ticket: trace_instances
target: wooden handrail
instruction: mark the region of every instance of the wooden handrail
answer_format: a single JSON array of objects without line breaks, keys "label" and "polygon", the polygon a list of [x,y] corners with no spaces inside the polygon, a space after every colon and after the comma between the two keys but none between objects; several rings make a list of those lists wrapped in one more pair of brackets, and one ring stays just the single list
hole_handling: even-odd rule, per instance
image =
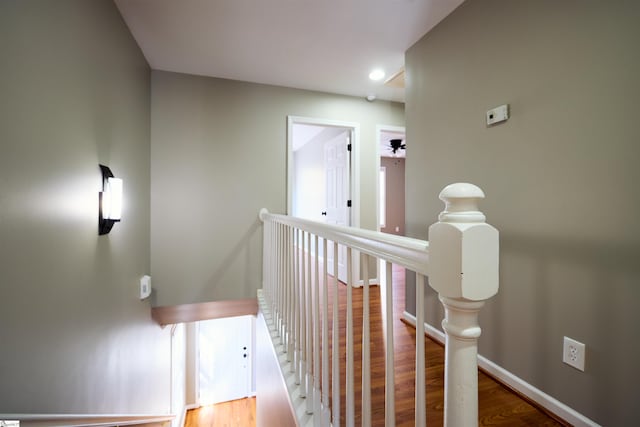
[{"label": "wooden handrail", "polygon": [[171,324],[185,323],[213,319],[249,315],[257,315],[258,309],[258,302],[254,297],[249,299],[241,299],[177,305],[156,307],[152,308],[152,317],[159,325],[164,326]]}]

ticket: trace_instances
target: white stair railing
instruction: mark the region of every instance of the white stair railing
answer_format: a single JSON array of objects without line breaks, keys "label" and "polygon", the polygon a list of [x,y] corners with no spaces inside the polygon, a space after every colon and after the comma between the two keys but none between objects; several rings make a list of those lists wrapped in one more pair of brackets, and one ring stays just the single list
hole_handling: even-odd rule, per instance
[{"label": "white stair railing", "polygon": [[[477,340],[481,333],[477,318],[484,301],[498,292],[498,230],[485,223],[485,216],[478,210],[478,201],[484,197],[482,190],[471,184],[460,183],[447,186],[440,194],[446,208],[439,216],[439,221],[429,227],[430,242],[367,230],[329,225],[261,210],[260,217],[264,224],[264,281],[261,302],[263,309],[269,312],[270,326],[277,331],[299,388],[299,395],[305,398],[305,413],[313,415],[313,424],[317,426],[340,425],[340,387],[345,387],[345,426],[355,426],[354,368],[353,254],[360,253],[363,280],[362,369],[362,393],[360,413],[363,427],[372,425],[370,347],[369,266],[372,260],[386,261],[384,271],[380,272],[382,291],[386,293],[383,318],[386,347],[385,372],[385,426],[395,426],[393,308],[392,263],[416,272],[416,327],[415,426],[426,426],[425,357],[424,338],[424,295],[427,275],[431,287],[436,290],[445,309],[445,318],[442,323],[446,336],[445,365],[445,399],[444,426],[478,426],[477,375]],[[320,250],[324,261],[330,244],[337,259],[339,246],[345,246],[347,254],[346,325],[346,351],[344,355],[339,354],[338,295],[338,263],[320,262]],[[346,364],[346,377],[343,384],[339,374],[342,363]],[[329,309],[331,305],[332,327],[329,335]],[[329,391],[329,377],[333,387]],[[331,304],[328,300],[331,287]],[[333,342],[330,352],[329,339]]]}]

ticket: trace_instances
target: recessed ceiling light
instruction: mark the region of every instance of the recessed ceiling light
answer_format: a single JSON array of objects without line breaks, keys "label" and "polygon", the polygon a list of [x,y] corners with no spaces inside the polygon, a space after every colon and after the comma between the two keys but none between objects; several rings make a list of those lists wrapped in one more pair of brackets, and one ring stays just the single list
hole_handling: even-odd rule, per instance
[{"label": "recessed ceiling light", "polygon": [[384,78],[385,77],[385,73],[384,70],[380,69],[375,69],[369,74],[369,78],[374,81],[378,81]]}]

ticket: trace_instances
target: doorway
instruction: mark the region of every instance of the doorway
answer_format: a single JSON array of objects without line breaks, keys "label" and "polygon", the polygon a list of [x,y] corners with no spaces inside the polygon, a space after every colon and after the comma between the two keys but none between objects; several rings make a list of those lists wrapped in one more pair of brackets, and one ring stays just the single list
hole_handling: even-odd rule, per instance
[{"label": "doorway", "polygon": [[[405,172],[406,150],[407,146],[405,127],[379,125],[376,130],[377,140],[377,166],[379,173],[377,183],[377,231],[399,235],[405,235]],[[387,293],[387,288],[386,262],[379,260],[377,269],[380,273],[381,303],[385,306],[389,297]],[[387,316],[384,309],[383,317]]]},{"label": "doorway", "polygon": [[[359,168],[357,151],[359,143],[359,125],[354,123],[312,118],[297,117],[289,116],[288,121],[288,156],[287,160],[288,170],[287,188],[288,200],[288,214],[306,219],[342,226],[359,226]],[[338,255],[333,255],[333,245],[329,245],[326,262],[329,271],[333,271],[334,259],[337,259],[339,280],[347,283],[347,274],[346,249],[340,245]],[[354,256],[352,261],[355,272],[359,271],[359,257]],[[358,277],[353,277],[355,283]],[[323,248],[319,247],[321,253]]]},{"label": "doorway", "polygon": [[202,321],[196,323],[197,355],[197,403],[201,406],[224,402],[248,397],[255,394],[253,367],[253,347],[255,324],[255,316],[240,316]]},{"label": "doorway", "polygon": [[405,235],[405,172],[406,150],[407,146],[405,128],[403,127],[378,125],[377,130],[378,163],[377,202],[377,224],[378,230],[390,234]]}]

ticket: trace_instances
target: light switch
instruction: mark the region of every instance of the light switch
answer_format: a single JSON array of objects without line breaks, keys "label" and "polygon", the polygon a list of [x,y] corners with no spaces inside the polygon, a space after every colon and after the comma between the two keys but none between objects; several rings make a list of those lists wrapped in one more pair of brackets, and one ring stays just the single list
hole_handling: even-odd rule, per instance
[{"label": "light switch", "polygon": [[151,277],[148,275],[144,275],[140,280],[140,299],[143,300],[151,295]]}]

